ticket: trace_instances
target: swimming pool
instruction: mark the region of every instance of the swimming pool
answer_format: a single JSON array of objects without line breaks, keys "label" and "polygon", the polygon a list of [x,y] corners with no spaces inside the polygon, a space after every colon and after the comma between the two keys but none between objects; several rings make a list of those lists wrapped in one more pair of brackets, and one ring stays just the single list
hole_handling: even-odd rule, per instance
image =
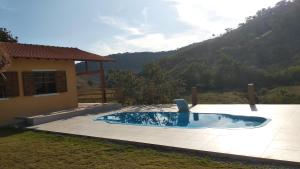
[{"label": "swimming pool", "polygon": [[100,116],[95,119],[97,121],[102,121],[113,124],[121,124],[132,125],[149,126],[166,127],[187,128],[251,128],[260,127],[267,124],[270,120],[266,118],[262,117],[254,116],[244,116],[227,114],[213,113],[206,113],[184,112],[119,112],[111,114],[108,115]]}]

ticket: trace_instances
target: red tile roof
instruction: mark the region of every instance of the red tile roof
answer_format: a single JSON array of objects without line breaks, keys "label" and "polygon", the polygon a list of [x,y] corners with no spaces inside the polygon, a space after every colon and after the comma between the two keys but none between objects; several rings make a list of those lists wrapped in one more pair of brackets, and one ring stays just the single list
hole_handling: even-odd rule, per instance
[{"label": "red tile roof", "polygon": [[113,59],[109,57],[106,57],[95,54],[81,50],[77,48],[60,47],[52,46],[37,45],[27,44],[14,43],[4,42],[0,42],[0,49],[4,50],[10,57],[17,58],[22,58],[43,59],[49,59],[64,60],[68,60],[89,61],[102,61],[104,62],[113,61]]}]

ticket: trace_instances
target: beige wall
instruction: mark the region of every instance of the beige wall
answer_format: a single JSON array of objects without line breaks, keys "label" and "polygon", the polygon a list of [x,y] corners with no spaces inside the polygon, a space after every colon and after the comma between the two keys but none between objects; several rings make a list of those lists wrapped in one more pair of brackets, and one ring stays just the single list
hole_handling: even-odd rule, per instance
[{"label": "beige wall", "polygon": [[[20,97],[9,98],[6,100],[0,99],[0,126],[14,121],[14,117],[19,116],[29,116],[47,113],[59,110],[77,107],[77,99],[76,78],[74,62],[73,61],[57,60],[47,60],[25,59],[13,59],[12,64],[7,71],[18,71]],[[35,69],[44,69],[65,70],[67,78],[67,92],[57,94],[59,95],[45,96],[40,95],[34,96],[24,96],[23,90],[22,71],[31,71]]]}]

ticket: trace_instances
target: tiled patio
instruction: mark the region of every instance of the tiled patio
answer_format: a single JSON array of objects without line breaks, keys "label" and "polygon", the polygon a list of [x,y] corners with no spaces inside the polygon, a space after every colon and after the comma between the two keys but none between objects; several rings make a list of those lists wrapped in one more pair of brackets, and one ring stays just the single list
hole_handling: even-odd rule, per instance
[{"label": "tiled patio", "polygon": [[[246,129],[208,129],[210,128],[196,129],[166,128],[110,124],[100,121],[94,121],[95,117],[100,116],[94,114],[74,117],[30,127],[32,129],[79,135],[129,141],[153,144],[188,149],[245,156],[295,162],[300,164],[300,109],[300,105],[257,105],[251,109],[249,105],[218,105],[200,104],[191,109],[192,112],[217,113],[226,113],[242,115],[252,115],[270,118],[272,120],[265,126],[260,128]],[[160,106],[149,106],[127,107],[117,111],[178,111],[174,105],[162,105]]]}]

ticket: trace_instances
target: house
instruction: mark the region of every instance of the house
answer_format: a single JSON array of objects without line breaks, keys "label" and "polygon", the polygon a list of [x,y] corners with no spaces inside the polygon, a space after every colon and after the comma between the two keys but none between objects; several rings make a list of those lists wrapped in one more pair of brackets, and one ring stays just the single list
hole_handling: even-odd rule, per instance
[{"label": "house", "polygon": [[[113,60],[108,57],[104,57],[75,48],[60,47],[39,45],[23,44],[16,43],[0,42],[0,54],[9,58],[9,66],[6,65],[5,70],[1,70],[0,81],[0,126],[3,125],[14,122],[16,117],[37,115],[65,109],[78,107],[76,82],[75,61],[95,61],[100,63],[100,77],[104,88],[105,86],[104,79],[103,62],[108,62]],[[2,61],[2,67],[3,69],[5,64]],[[105,96],[105,89],[103,89],[104,94]]]}]

